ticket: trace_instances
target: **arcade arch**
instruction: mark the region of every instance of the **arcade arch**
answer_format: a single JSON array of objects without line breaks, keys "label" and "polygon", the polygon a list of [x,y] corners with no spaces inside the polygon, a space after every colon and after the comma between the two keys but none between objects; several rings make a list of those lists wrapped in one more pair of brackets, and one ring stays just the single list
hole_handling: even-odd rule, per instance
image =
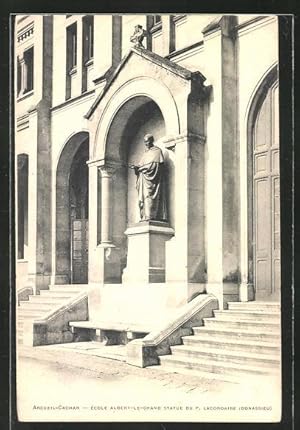
[{"label": "arcade arch", "polygon": [[88,245],[87,239],[88,235],[88,169],[86,163],[89,157],[89,136],[87,132],[80,132],[73,135],[66,143],[59,158],[56,173],[56,218],[55,239],[56,261],[55,265],[56,275],[56,283],[78,283],[83,284],[88,282]]}]

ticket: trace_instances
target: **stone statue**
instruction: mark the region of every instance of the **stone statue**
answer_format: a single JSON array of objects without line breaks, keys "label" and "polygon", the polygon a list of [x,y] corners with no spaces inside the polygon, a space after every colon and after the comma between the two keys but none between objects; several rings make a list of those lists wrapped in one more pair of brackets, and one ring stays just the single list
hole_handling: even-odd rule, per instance
[{"label": "stone statue", "polygon": [[136,25],[135,28],[133,35],[130,37],[130,41],[134,44],[135,47],[140,47],[144,48],[143,43],[142,43],[144,38],[147,34],[147,33],[143,28],[141,25]]},{"label": "stone statue", "polygon": [[129,167],[134,169],[137,176],[136,186],[138,193],[138,198],[140,213],[140,221],[155,220],[166,221],[167,219],[164,169],[164,160],[162,152],[160,148],[154,145],[154,139],[152,135],[146,134],[144,138],[145,147],[146,149],[138,165],[137,166],[131,165]]}]

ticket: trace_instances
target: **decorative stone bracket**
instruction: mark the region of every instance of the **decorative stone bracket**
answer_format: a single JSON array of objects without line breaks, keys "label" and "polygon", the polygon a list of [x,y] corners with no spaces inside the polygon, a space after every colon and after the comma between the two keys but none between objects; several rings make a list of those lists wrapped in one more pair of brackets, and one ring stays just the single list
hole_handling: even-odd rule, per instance
[{"label": "decorative stone bracket", "polygon": [[177,136],[167,136],[160,140],[160,142],[164,145],[166,149],[170,150],[174,150],[176,146],[177,145],[183,142],[186,142],[186,140],[193,141],[195,141],[202,145],[206,143],[206,137],[203,135],[198,134],[189,132],[185,132]]}]

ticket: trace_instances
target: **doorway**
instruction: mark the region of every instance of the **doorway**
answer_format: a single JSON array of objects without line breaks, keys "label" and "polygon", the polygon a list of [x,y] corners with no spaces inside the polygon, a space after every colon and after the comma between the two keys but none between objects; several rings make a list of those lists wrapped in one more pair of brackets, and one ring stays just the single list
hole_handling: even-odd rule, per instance
[{"label": "doorway", "polygon": [[253,210],[253,273],[255,293],[256,300],[278,300],[280,292],[280,178],[279,133],[278,92],[278,81],[274,82],[267,89],[261,98],[258,109],[253,131],[253,172],[252,176],[253,196],[252,206]]},{"label": "doorway", "polygon": [[83,143],[79,148],[74,157],[71,165],[69,189],[70,189],[70,198],[69,202],[70,208],[71,244],[70,248],[71,272],[71,283],[76,284],[84,284],[88,283],[88,168],[86,163],[88,159],[88,147],[87,143]]},{"label": "doorway", "polygon": [[89,138],[87,132],[80,132],[73,135],[65,145],[59,159],[56,175],[56,204],[55,259],[55,282],[58,284],[84,284],[88,283],[88,167],[86,163],[89,157]]}]

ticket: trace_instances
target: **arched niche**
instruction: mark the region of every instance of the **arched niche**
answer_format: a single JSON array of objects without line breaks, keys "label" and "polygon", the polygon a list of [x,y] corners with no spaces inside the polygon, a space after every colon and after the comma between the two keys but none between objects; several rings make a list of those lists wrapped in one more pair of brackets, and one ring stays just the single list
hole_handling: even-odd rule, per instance
[{"label": "arched niche", "polygon": [[101,103],[102,109],[99,107],[95,116],[96,129],[93,153],[93,159],[98,160],[107,158],[107,153],[112,149],[108,147],[108,135],[112,129],[112,124],[121,109],[124,115],[127,116],[126,109],[122,109],[124,106],[130,106],[128,103],[135,105],[143,104],[143,99],[149,99],[156,103],[160,110],[164,119],[165,125],[165,135],[170,136],[177,136],[180,132],[179,114],[175,100],[169,89],[160,81],[150,77],[138,77],[125,82],[123,85],[116,89],[112,95],[106,99],[105,96]]},{"label": "arched niche", "polygon": [[174,218],[172,199],[174,185],[174,165],[172,157],[164,146],[162,141],[165,136],[166,130],[165,120],[161,111],[157,104],[151,98],[144,96],[138,96],[127,101],[118,111],[111,122],[111,125],[107,135],[106,146],[106,157],[105,162],[116,166],[113,182],[112,205],[112,233],[113,243],[123,250],[123,256],[122,265],[125,266],[126,262],[126,250],[127,246],[126,241],[125,230],[139,221],[139,214],[136,184],[136,177],[133,169],[128,168],[128,165],[134,164],[138,164],[145,149],[143,138],[145,134],[149,133],[154,136],[155,144],[161,148],[164,156],[165,164],[165,175],[167,200],[169,219],[171,225]]},{"label": "arched niche", "polygon": [[[75,229],[79,226],[79,220],[88,219],[88,207],[87,203],[88,199],[87,192],[88,194],[88,170],[86,164],[89,152],[89,136],[87,132],[80,132],[71,136],[64,146],[58,161],[56,173],[56,209],[55,248],[56,254],[55,274],[57,283],[87,283],[87,275],[83,275],[80,281],[80,274],[75,280],[72,266],[74,253],[73,251],[77,244],[74,244],[74,233],[73,224]],[[76,235],[81,237],[82,233],[78,227]],[[85,263],[87,273],[87,260]],[[77,221],[77,225],[73,223]]]}]

